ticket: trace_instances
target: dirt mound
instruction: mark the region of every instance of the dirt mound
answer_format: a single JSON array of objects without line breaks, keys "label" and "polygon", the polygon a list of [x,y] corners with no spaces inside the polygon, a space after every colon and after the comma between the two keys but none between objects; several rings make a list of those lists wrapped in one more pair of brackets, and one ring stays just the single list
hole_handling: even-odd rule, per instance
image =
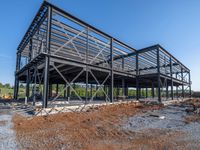
[{"label": "dirt mound", "polygon": [[126,103],[115,105],[102,106],[92,109],[91,109],[86,112],[78,112],[64,113],[47,116],[36,117],[29,119],[19,116],[15,116],[13,120],[15,124],[14,129],[16,130],[17,138],[19,142],[24,149],[63,149],[120,149],[120,147],[130,147],[131,137],[135,137],[136,133],[123,130],[121,126],[122,123],[127,120],[130,116],[150,110],[159,109],[163,107],[162,105],[147,105],[134,102]]}]

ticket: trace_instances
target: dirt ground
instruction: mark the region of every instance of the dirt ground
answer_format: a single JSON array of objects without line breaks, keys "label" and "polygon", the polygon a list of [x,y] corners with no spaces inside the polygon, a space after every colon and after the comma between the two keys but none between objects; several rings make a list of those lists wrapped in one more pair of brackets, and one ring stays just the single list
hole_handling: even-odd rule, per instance
[{"label": "dirt ground", "polygon": [[[131,102],[132,103],[127,103],[115,105],[102,106],[94,109],[91,109],[86,112],[77,112],[63,113],[46,116],[42,116],[31,118],[27,118],[17,115],[13,119],[17,140],[22,148],[30,150],[41,149],[45,150],[50,149],[74,149],[97,150],[105,149],[104,150],[124,149],[128,150],[135,149],[161,150],[162,149],[194,149],[197,147],[188,147],[188,142],[192,145],[195,140],[186,140],[182,138],[187,136],[184,131],[167,128],[147,128],[144,130],[139,130],[124,128],[125,124],[131,125],[132,123],[128,120],[132,117],[145,114],[166,108],[162,105]],[[195,112],[200,102],[199,100],[190,100],[184,103],[176,104],[180,107],[187,105],[187,108],[190,114],[184,118],[185,123],[189,124],[192,122],[198,122],[200,117],[198,113]],[[195,115],[197,119],[187,119]],[[196,108],[192,107],[195,103]]]}]

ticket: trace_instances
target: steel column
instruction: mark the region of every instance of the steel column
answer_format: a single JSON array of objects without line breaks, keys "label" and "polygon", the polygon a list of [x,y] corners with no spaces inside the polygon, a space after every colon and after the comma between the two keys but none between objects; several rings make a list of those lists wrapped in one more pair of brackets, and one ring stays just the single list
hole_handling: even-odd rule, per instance
[{"label": "steel column", "polygon": [[[45,56],[45,61],[44,76],[44,85],[43,100],[43,108],[47,108],[48,99],[49,97],[48,98],[49,94],[48,95],[49,91],[49,60],[50,62],[49,57],[48,55]],[[48,18],[47,31],[47,35],[46,39],[47,37],[46,43],[47,41],[46,45],[47,47],[46,49],[46,53],[49,54],[50,54],[50,48],[51,32],[51,27],[52,13],[52,9],[49,5],[48,7]]]},{"label": "steel column", "polygon": [[28,68],[27,72],[26,81],[26,96],[27,102],[29,99],[30,90],[29,92],[30,85],[30,70]]},{"label": "steel column", "polygon": [[191,99],[192,96],[191,83],[191,75],[189,70],[188,74],[189,72],[189,95]]},{"label": "steel column", "polygon": [[67,89],[67,97],[69,101],[70,98],[70,86],[68,86]]},{"label": "steel column", "polygon": [[138,53],[136,53],[136,99],[139,100],[139,65],[138,67],[139,63],[137,62],[139,62],[138,58],[139,60],[138,56]]},{"label": "steel column", "polygon": [[148,88],[146,86],[146,98],[148,98]]},{"label": "steel column", "polygon": [[152,98],[156,97],[155,96],[154,91],[154,85],[152,81]]},{"label": "steel column", "polygon": [[[19,84],[19,80],[17,75],[15,75],[15,80],[14,91],[14,99],[18,99]],[[15,74],[20,70],[21,55],[21,54],[22,53],[17,53],[16,64],[16,70]]]},{"label": "steel column", "polygon": [[184,82],[183,72],[183,68],[181,68],[181,72],[182,84],[182,98],[184,98],[184,85],[183,80]]},{"label": "steel column", "polygon": [[34,68],[34,83],[33,96],[33,106],[35,106],[36,98],[36,87],[37,77],[36,70],[37,72],[36,68],[37,70],[36,66],[37,67],[36,65]]},{"label": "steel column", "polygon": [[174,98],[173,85],[173,73],[172,70],[173,72],[172,66],[173,68],[172,63],[172,58],[170,56],[170,69],[171,83],[171,97],[172,101]]},{"label": "steel column", "polygon": [[66,90],[67,84],[64,84],[64,89],[65,87],[64,94],[64,98],[66,98],[66,92],[67,88]]},{"label": "steel column", "polygon": [[[90,92],[90,99],[92,96],[92,92],[93,90],[92,89],[93,87],[91,83]],[[105,88],[105,85],[104,86]]]},{"label": "steel column", "polygon": [[157,79],[158,85],[158,101],[161,102],[161,95],[160,82],[160,56],[159,51],[160,51],[158,47],[157,50],[157,69],[158,75]]},{"label": "steel column", "polygon": [[110,41],[110,61],[111,59],[110,64],[111,71],[110,74],[111,72],[111,76],[110,91],[110,101],[113,102],[113,90],[114,82],[113,67],[113,38],[111,38]]},{"label": "steel column", "polygon": [[88,44],[89,36],[89,29],[88,26],[86,31],[87,31],[86,35],[87,33],[87,38],[86,51],[86,101],[85,101],[87,104],[88,100],[88,62],[89,64],[88,60],[88,56],[89,42]]}]

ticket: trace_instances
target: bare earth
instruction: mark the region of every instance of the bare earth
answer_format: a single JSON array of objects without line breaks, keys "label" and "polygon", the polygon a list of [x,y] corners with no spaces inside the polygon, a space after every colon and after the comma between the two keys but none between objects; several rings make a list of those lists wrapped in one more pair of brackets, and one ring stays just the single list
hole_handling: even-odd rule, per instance
[{"label": "bare earth", "polygon": [[53,115],[36,117],[30,119],[17,115],[13,119],[16,136],[17,141],[23,149],[33,150],[37,149],[41,149],[45,150],[50,149],[76,149],[99,150],[125,149],[129,150],[134,149],[150,149],[154,150],[169,149],[198,149],[200,146],[199,142],[200,140],[200,116],[196,110],[200,105],[200,101],[198,100],[192,100],[182,103],[164,107],[163,105],[139,103],[132,102],[123,104],[103,106],[84,112],[80,112],[62,113]]}]

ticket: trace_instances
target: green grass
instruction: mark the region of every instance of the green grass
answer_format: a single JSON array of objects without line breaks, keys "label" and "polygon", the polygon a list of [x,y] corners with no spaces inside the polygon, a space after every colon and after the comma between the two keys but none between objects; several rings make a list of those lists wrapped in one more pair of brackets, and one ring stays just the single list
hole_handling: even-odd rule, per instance
[{"label": "green grass", "polygon": [[[0,89],[1,93],[0,91],[0,97],[7,96],[11,95],[13,98],[14,90],[13,88],[9,88],[3,87],[1,88]],[[26,97],[25,96],[25,89],[23,88],[19,88],[19,96],[17,97],[22,98]]]}]

